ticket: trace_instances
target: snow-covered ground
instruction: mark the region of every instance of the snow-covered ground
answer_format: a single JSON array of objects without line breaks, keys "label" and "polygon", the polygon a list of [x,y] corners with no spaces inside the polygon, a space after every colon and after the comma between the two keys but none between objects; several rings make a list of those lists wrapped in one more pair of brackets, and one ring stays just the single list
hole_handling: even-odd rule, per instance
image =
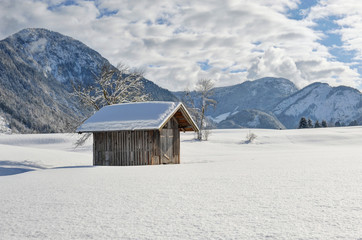
[{"label": "snow-covered ground", "polygon": [[77,136],[65,134],[25,135],[0,135],[0,239],[284,239],[362,239],[362,127],[339,128],[291,130],[250,130],[258,136],[255,142],[246,144],[245,138],[249,130],[215,130],[206,143],[193,141],[193,134],[182,134],[181,153],[181,165],[121,167],[92,167],[92,142],[80,149],[74,149],[72,145]]}]

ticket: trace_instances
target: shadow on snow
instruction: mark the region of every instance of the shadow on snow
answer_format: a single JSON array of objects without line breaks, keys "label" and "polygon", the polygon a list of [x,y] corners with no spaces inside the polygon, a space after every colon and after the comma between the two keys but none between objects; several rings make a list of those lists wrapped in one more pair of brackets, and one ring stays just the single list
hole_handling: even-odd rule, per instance
[{"label": "shadow on snow", "polygon": [[26,161],[18,162],[8,161],[4,160],[6,161],[0,161],[0,176],[6,176],[18,174],[27,172],[32,171],[38,169],[45,169],[44,167],[35,163],[28,161],[24,160]]}]

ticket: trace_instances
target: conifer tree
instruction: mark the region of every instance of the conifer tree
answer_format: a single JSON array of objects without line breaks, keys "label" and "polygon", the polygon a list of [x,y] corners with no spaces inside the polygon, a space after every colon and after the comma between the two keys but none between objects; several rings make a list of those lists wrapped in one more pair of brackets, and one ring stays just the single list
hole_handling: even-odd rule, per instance
[{"label": "conifer tree", "polygon": [[321,125],[318,120],[315,122],[314,128],[315,127],[316,128],[320,128],[321,126]]},{"label": "conifer tree", "polygon": [[311,119],[309,117],[308,119],[308,128],[313,128],[313,123]]},{"label": "conifer tree", "polygon": [[306,119],[307,118],[303,117],[300,119],[299,126],[298,128],[300,129],[304,128],[308,128],[308,124]]},{"label": "conifer tree", "polygon": [[323,128],[327,127],[327,123],[326,120],[322,120],[322,127],[325,127]]},{"label": "conifer tree", "polygon": [[358,124],[359,123],[355,120],[351,121],[353,122],[350,122],[349,126],[357,126]]}]

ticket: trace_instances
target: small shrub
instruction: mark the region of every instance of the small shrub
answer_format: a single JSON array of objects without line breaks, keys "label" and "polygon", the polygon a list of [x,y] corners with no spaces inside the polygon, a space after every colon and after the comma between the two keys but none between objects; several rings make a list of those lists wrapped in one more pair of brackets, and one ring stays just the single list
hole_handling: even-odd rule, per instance
[{"label": "small shrub", "polygon": [[203,131],[203,135],[202,133],[203,137],[202,135],[204,141],[208,141],[209,137],[211,133],[212,132],[208,129],[204,129]]},{"label": "small shrub", "polygon": [[211,129],[202,129],[204,130],[200,130],[200,132],[195,133],[195,139],[199,141],[208,141],[209,137],[211,134]]},{"label": "small shrub", "polygon": [[257,137],[257,135],[249,131],[247,135],[246,136],[246,141],[244,142],[248,143],[252,143]]}]

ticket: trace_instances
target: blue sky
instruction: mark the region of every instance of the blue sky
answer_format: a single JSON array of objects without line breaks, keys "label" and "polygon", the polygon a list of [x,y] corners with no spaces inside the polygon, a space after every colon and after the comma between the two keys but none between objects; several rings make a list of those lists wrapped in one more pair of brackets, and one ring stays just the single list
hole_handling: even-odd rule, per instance
[{"label": "blue sky", "polygon": [[287,14],[288,17],[297,20],[301,20],[305,18],[308,12],[312,7],[317,5],[320,2],[317,0],[303,0],[305,1],[301,1],[297,2],[297,7],[291,8],[288,9],[286,14]]},{"label": "blue sky", "polygon": [[100,53],[114,64],[122,62],[134,67],[146,69],[146,77],[163,87],[174,90],[192,89],[199,78],[212,78],[219,87],[268,76],[288,78],[300,88],[317,81],[337,85],[345,85],[362,89],[362,39],[359,34],[362,30],[362,1],[354,0],[287,0],[271,1],[267,0],[185,1],[174,0],[166,1],[159,0],[149,1],[145,0],[131,1],[98,0],[94,1],[84,0],[0,0],[0,38],[4,38],[24,28],[35,27],[46,28],[70,36],[83,42]]}]

